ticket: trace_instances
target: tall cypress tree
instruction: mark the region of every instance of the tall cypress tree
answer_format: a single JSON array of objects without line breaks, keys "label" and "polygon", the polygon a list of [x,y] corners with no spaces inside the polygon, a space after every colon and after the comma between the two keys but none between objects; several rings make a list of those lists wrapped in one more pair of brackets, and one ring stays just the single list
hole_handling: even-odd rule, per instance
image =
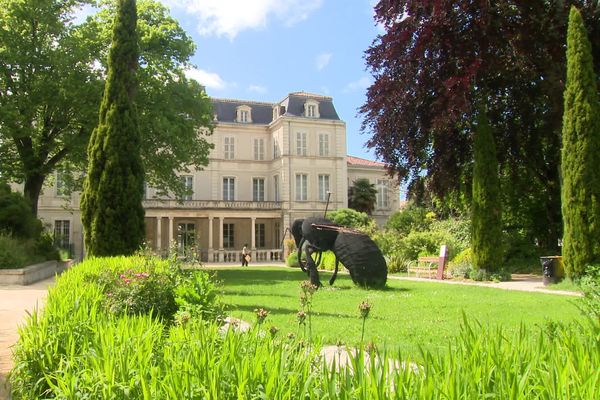
[{"label": "tall cypress tree", "polygon": [[118,0],[118,9],[114,24],[112,45],[109,53],[108,74],[102,102],[100,107],[99,124],[92,134],[88,147],[89,163],[81,201],[82,217],[86,250],[89,255],[98,256],[121,255],[131,254],[139,248],[145,238],[144,217],[144,210],[142,206],[144,174],[140,154],[140,138],[134,99],[136,88],[136,73],[138,65],[138,43],[136,31],[137,19],[136,0]]},{"label": "tall cypress tree", "polygon": [[578,278],[585,274],[585,269],[589,264],[600,262],[600,163],[598,159],[600,152],[600,106],[590,44],[580,12],[573,6],[570,12],[567,39],[567,74],[564,98],[564,106],[561,161],[562,185],[561,195],[564,230],[563,243],[564,264],[567,275],[572,278]]},{"label": "tall cypress tree", "polygon": [[475,269],[481,269],[491,272],[497,271],[503,260],[502,248],[500,244],[501,232],[501,213],[500,192],[498,172],[498,165],[495,142],[485,111],[481,109],[478,116],[477,124],[474,135],[474,157],[472,199],[472,244],[473,260]]}]

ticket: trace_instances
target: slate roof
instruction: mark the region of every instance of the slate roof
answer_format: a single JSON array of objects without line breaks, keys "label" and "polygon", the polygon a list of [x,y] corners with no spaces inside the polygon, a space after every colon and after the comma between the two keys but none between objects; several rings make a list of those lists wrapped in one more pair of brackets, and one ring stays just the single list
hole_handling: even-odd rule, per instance
[{"label": "slate roof", "polygon": [[252,124],[270,124],[273,119],[273,109],[276,105],[280,105],[280,115],[302,117],[304,113],[304,105],[307,100],[313,100],[319,103],[319,119],[324,120],[340,120],[333,104],[332,98],[330,97],[302,92],[295,92],[290,94],[280,102],[274,103],[261,102],[232,99],[224,99],[212,98],[213,113],[216,114],[218,122],[236,122],[236,117],[237,107],[244,105],[251,107]]}]

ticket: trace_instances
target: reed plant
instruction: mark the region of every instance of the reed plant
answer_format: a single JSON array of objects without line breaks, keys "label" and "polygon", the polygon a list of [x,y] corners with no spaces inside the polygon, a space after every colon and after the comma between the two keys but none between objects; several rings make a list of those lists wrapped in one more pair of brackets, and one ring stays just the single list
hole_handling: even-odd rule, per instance
[{"label": "reed plant", "polygon": [[151,314],[109,313],[104,305],[105,290],[95,278],[99,269],[113,268],[117,272],[140,261],[130,258],[81,264],[62,276],[50,291],[44,312],[33,312],[20,331],[21,337],[15,349],[15,369],[10,373],[14,399],[257,399],[419,399],[428,398],[451,399],[479,398],[500,399],[600,399],[600,375],[597,368],[600,363],[600,330],[594,318],[568,324],[552,323],[531,327],[522,326],[516,331],[481,324],[464,316],[459,336],[449,341],[446,349],[441,351],[422,350],[417,360],[387,347],[384,351],[357,349],[347,365],[328,364],[320,353],[322,346],[318,338],[309,344],[294,337],[269,334],[264,322],[266,311],[258,309],[256,318],[263,318],[249,332],[221,331],[218,322],[192,318],[185,324],[175,324]]}]

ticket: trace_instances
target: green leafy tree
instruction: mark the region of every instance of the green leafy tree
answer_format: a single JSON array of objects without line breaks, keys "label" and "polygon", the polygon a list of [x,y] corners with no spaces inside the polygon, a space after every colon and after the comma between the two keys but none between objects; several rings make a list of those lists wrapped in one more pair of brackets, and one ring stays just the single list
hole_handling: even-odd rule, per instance
[{"label": "green leafy tree", "polygon": [[373,83],[367,90],[365,103],[360,110],[363,117],[363,131],[373,135],[367,144],[402,179],[408,181],[409,198],[417,200],[439,197],[446,204],[446,196],[457,191],[465,191],[452,197],[470,203],[472,161],[471,122],[475,120],[480,99],[485,98],[490,123],[494,128],[503,188],[503,214],[509,231],[525,230],[530,244],[535,237],[544,248],[555,248],[562,233],[560,191],[560,159],[564,80],[566,63],[564,47],[569,9],[573,3],[580,8],[590,35],[595,62],[596,72],[600,71],[600,2],[595,0],[537,1],[498,0],[494,1],[380,0],[375,4],[375,20],[383,29],[366,53],[367,67],[373,76]]},{"label": "green leafy tree", "polygon": [[353,209],[371,215],[375,207],[376,202],[377,190],[374,184],[371,184],[368,179],[361,178],[354,181],[352,186],[348,190],[348,206]]},{"label": "green leafy tree", "polygon": [[480,110],[474,136],[473,150],[474,154],[473,179],[472,214],[472,245],[474,268],[494,272],[499,269],[502,261],[502,248],[499,244],[502,231],[502,223],[499,180],[498,175],[498,163],[494,138],[484,110]]},{"label": "green leafy tree", "polygon": [[137,111],[134,102],[137,85],[136,74],[138,67],[138,43],[136,31],[137,19],[136,0],[119,0],[118,12],[114,24],[113,42],[109,56],[108,75],[101,107],[98,127],[93,131],[88,147],[89,164],[81,201],[82,219],[87,253],[94,256],[130,255],[141,247],[145,235],[144,220],[144,210],[142,206],[144,175],[140,153],[140,137],[138,129]]},{"label": "green leafy tree", "polygon": [[577,8],[572,7],[570,12],[567,39],[567,77],[564,98],[563,136],[561,172],[562,172],[562,208],[564,228],[563,245],[564,264],[568,277],[577,278],[585,274],[587,266],[600,261],[600,164],[597,159],[600,152],[600,104],[596,84],[596,76],[594,72],[591,47],[581,15]]},{"label": "green leafy tree", "polygon": [[[86,0],[56,0],[38,1],[0,0],[0,160],[0,174],[7,180],[24,183],[24,194],[36,214],[39,195],[48,176],[59,168],[65,180],[74,182],[73,189],[79,189],[81,182],[77,179],[87,164],[85,150],[92,131],[97,124],[112,33],[111,28],[115,10],[115,1],[103,1],[101,10],[80,24],[73,21],[74,12],[79,6],[93,2]],[[147,183],[163,192],[183,193],[185,189],[175,173],[188,167],[199,169],[206,165],[211,147],[205,137],[212,125],[211,104],[202,86],[185,76],[185,69],[192,67],[189,61],[195,50],[193,41],[169,14],[167,8],[155,0],[138,0],[138,32],[140,55],[139,85],[137,99],[143,161]]]}]

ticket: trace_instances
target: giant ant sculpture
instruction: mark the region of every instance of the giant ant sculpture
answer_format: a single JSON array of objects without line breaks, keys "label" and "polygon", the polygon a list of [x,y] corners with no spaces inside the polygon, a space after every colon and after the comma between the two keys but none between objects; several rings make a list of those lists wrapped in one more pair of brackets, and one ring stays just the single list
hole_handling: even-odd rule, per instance
[{"label": "giant ant sculpture", "polygon": [[[318,287],[322,286],[317,269],[321,260],[322,252],[329,250],[335,254],[335,269],[329,283],[333,284],[337,276],[339,261],[347,268],[354,283],[361,286],[379,288],[385,287],[387,277],[387,267],[386,262],[380,250],[374,242],[364,233],[337,225],[324,217],[310,217],[308,218],[295,220],[291,228],[292,234],[296,243],[298,255],[298,261],[303,271],[309,275],[311,283]],[[306,264],[302,259],[303,247],[306,253]],[[317,261],[313,260],[313,253],[317,253]]]}]

